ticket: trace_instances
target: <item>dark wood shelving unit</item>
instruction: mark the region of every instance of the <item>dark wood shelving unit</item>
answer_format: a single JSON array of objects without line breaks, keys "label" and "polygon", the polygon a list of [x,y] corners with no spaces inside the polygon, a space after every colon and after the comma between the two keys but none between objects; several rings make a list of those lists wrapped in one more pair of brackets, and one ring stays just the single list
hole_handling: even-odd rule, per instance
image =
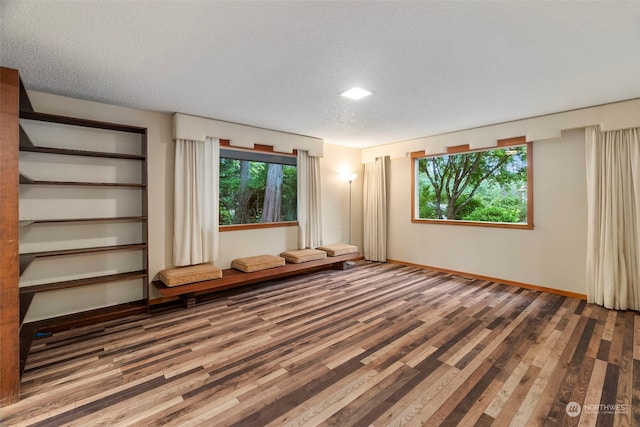
[{"label": "dark wood shelving unit", "polygon": [[72,280],[55,282],[37,285],[24,286],[20,288],[20,295],[33,294],[40,292],[45,292],[78,287],[88,286],[96,284],[105,283],[144,278],[148,276],[146,270],[140,270],[138,271],[128,272],[108,275],[98,276]]},{"label": "dark wood shelving unit", "polygon": [[25,220],[21,220],[19,223],[20,227],[28,227],[32,225],[43,224],[72,223],[93,223],[116,222],[142,222],[148,219],[144,216],[127,216],[125,217],[106,217],[84,218],[49,219]]},{"label": "dark wood shelving unit", "polygon": [[45,147],[35,146],[21,126],[20,129],[20,143],[19,150],[23,152],[29,152],[49,154],[87,157],[102,158],[107,158],[140,161],[145,160],[145,156],[136,154],[116,153],[95,151],[68,149],[63,148]]},{"label": "dark wood shelving unit", "polygon": [[61,250],[56,250],[31,253],[24,253],[20,254],[20,274],[21,276],[24,272],[33,261],[38,258],[60,256],[64,256],[88,254],[94,253],[139,250],[146,249],[147,247],[146,243],[140,243],[136,244],[116,245],[111,246],[82,248]]},{"label": "dark wood shelving unit", "polygon": [[35,180],[21,173],[20,176],[20,184],[31,185],[41,185],[64,186],[76,186],[99,187],[113,187],[136,188],[145,188],[147,184],[137,183],[118,183],[96,182],[88,182],[66,181]]},{"label": "dark wood shelving unit", "polygon": [[[35,333],[41,330],[56,331],[121,317],[148,312],[148,276],[147,165],[147,129],[142,127],[36,112],[33,107],[17,70],[0,67],[0,137],[0,200],[2,204],[0,211],[0,319],[0,346],[3,350],[3,362],[0,367],[0,406],[18,401],[20,379]],[[132,189],[140,190],[139,196],[129,193],[126,200],[139,206],[140,214],[132,216],[79,217],[71,204],[68,218],[20,219],[19,204],[20,185],[62,187],[54,191],[65,193],[65,187]],[[37,224],[49,225],[107,223],[112,222],[140,222],[142,229],[141,243],[93,247],[82,247],[60,250],[47,250],[19,254],[18,238],[20,231]],[[80,165],[83,158],[99,158],[117,161],[139,162],[140,178],[139,182],[79,182],[75,180],[63,180],[33,179],[20,171],[19,163],[31,158],[19,159],[19,152],[36,153],[54,156],[74,156]],[[64,290],[79,292],[86,287],[135,280],[140,280],[142,299],[26,323],[27,314],[36,294]],[[60,279],[41,284],[20,286],[20,277],[36,258],[60,257],[60,262],[73,262],[73,255],[92,254],[106,254],[118,251],[141,251],[140,267],[133,267],[134,271],[112,274],[96,271],[93,276],[70,280]],[[32,121],[69,126],[69,134],[75,138],[71,147],[48,147],[46,142],[35,145],[28,135]],[[77,127],[132,134],[124,139],[140,145],[117,152],[119,148],[97,144],[93,146],[89,135],[84,148],[81,134],[74,134],[72,127]],[[39,139],[46,140],[48,133],[43,133]],[[127,163],[116,163],[122,167],[128,168]]]},{"label": "dark wood shelving unit", "polygon": [[90,120],[38,112],[30,111],[20,111],[19,115],[20,119],[32,120],[41,122],[45,122],[91,128],[109,130],[130,133],[135,133],[146,136],[147,129],[141,127],[118,124],[114,123]]},{"label": "dark wood shelving unit", "polygon": [[66,149],[47,147],[40,147],[35,146],[31,147],[20,147],[20,151],[24,152],[28,152],[52,154],[62,155],[77,156],[101,158],[108,158],[130,160],[143,160],[144,158],[138,155],[128,154],[119,154],[104,152],[97,152],[80,150]]}]

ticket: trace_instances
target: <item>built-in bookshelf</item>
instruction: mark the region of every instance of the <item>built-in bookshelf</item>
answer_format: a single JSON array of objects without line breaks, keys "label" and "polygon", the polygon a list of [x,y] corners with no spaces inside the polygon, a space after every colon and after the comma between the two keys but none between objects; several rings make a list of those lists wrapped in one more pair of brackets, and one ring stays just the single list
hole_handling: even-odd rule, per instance
[{"label": "built-in bookshelf", "polygon": [[[16,334],[20,349],[18,382],[35,332],[90,323],[92,319],[113,318],[146,311],[148,307],[147,154],[147,128],[35,112],[16,70],[2,68],[2,156],[2,181],[0,185],[2,254],[1,284],[2,302],[0,345],[8,344],[11,349],[3,360],[1,374],[10,376],[2,385],[2,405],[16,400],[13,372]],[[75,305],[58,313],[49,306],[55,306],[61,301],[73,301]],[[39,312],[34,321],[29,319],[30,309]],[[84,299],[92,301],[86,308],[81,305]],[[19,236],[16,254],[15,233]],[[102,295],[117,295],[101,300]]]}]

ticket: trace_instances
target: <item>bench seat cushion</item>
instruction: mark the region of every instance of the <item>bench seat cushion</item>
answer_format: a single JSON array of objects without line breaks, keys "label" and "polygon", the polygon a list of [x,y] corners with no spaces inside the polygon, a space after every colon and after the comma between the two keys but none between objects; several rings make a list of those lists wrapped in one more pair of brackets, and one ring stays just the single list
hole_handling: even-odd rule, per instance
[{"label": "bench seat cushion", "polygon": [[318,249],[326,252],[329,257],[344,255],[352,253],[357,253],[358,251],[357,246],[345,244],[333,244],[329,245],[324,245],[317,248]]},{"label": "bench seat cushion", "polygon": [[323,259],[327,257],[327,253],[325,251],[313,249],[302,249],[300,250],[296,250],[286,251],[280,254],[287,262],[296,263],[302,263],[315,260]]},{"label": "bench seat cushion", "polygon": [[254,256],[236,259],[232,261],[231,266],[233,268],[245,272],[253,272],[278,267],[286,265],[284,258],[272,255],[257,255],[259,256]]},{"label": "bench seat cushion", "polygon": [[187,266],[161,270],[158,277],[166,286],[171,287],[208,280],[222,278],[222,270],[218,267],[209,263]]}]

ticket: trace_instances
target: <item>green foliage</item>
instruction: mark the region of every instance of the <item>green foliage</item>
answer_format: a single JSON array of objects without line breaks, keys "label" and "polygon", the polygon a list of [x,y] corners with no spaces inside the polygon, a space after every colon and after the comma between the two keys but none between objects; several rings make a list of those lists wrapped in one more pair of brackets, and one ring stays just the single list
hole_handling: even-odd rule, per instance
[{"label": "green foliage", "polygon": [[417,160],[417,176],[419,205],[418,209],[420,218],[431,219],[445,219],[502,222],[526,222],[527,154],[526,147],[522,146],[510,150],[502,149],[426,158]]},{"label": "green foliage", "polygon": [[436,218],[436,212],[434,202],[432,187],[421,183],[423,185],[419,185],[419,218]]},{"label": "green foliage", "polygon": [[297,167],[289,165],[284,165],[284,173],[282,189],[282,215],[283,221],[295,221],[297,218]]},{"label": "green foliage", "polygon": [[483,200],[479,197],[475,196],[468,201],[468,195],[462,195],[457,201],[458,208],[457,209],[456,219],[461,218],[469,215],[473,212],[480,209],[485,207]]},{"label": "green foliage", "polygon": [[516,207],[511,209],[500,206],[494,206],[487,206],[479,208],[462,218],[464,220],[474,221],[497,222],[514,223],[519,221],[520,215],[520,210]]},{"label": "green foliage", "polygon": [[[221,158],[220,163],[219,182],[220,186],[219,195],[219,217],[220,225],[260,223],[264,202],[265,190],[269,184],[267,180],[268,163]],[[283,169],[281,211],[282,221],[295,221],[297,217],[297,167],[284,164]]]}]

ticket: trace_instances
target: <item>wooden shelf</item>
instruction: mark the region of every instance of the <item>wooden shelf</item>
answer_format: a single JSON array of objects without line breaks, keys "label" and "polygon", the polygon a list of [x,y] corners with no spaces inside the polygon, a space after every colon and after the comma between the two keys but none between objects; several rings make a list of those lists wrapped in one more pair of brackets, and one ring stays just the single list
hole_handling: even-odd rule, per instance
[{"label": "wooden shelf", "polygon": [[35,120],[35,121],[46,122],[76,126],[101,129],[131,133],[146,135],[146,128],[91,120],[69,117],[43,113],[36,112],[20,111],[20,119]]},{"label": "wooden shelf", "polygon": [[64,281],[53,282],[44,284],[27,286],[20,287],[20,294],[25,295],[71,288],[87,286],[104,283],[138,279],[147,277],[147,274],[145,270],[122,273],[100,276]]},{"label": "wooden shelf", "polygon": [[115,305],[69,314],[47,319],[25,323],[24,327],[32,328],[35,332],[39,331],[55,333],[64,330],[88,325],[136,314],[145,314],[149,311],[146,299],[142,299]]},{"label": "wooden shelf", "polygon": [[102,152],[87,151],[57,148],[32,146],[34,147],[20,147],[20,151],[25,152],[30,152],[52,154],[62,155],[79,156],[101,158],[107,158],[131,160],[144,160],[144,157],[140,155],[126,154],[122,154]]},{"label": "wooden shelf", "polygon": [[69,223],[90,223],[113,222],[142,222],[147,220],[147,217],[143,216],[130,216],[126,217],[109,217],[87,218],[77,218],[55,219],[24,220],[19,221],[21,227],[26,227],[37,224],[46,224]]},{"label": "wooden shelf", "polygon": [[116,153],[102,152],[82,150],[68,149],[63,148],[43,147],[35,146],[21,126],[20,128],[20,141],[19,150],[23,152],[29,152],[50,154],[76,156],[119,159],[142,161],[146,159],[143,155]]},{"label": "wooden shelf", "polygon": [[144,188],[147,186],[145,184],[137,183],[116,183],[94,182],[86,182],[64,181],[35,180],[21,173],[20,176],[20,184],[33,185],[62,186],[77,186],[100,187],[109,187],[132,188]]},{"label": "wooden shelf", "polygon": [[132,244],[98,247],[82,248],[62,250],[46,251],[31,253],[26,253],[20,254],[20,275],[22,275],[27,268],[35,259],[45,257],[66,256],[106,252],[129,251],[146,249],[147,245],[143,243]]}]

